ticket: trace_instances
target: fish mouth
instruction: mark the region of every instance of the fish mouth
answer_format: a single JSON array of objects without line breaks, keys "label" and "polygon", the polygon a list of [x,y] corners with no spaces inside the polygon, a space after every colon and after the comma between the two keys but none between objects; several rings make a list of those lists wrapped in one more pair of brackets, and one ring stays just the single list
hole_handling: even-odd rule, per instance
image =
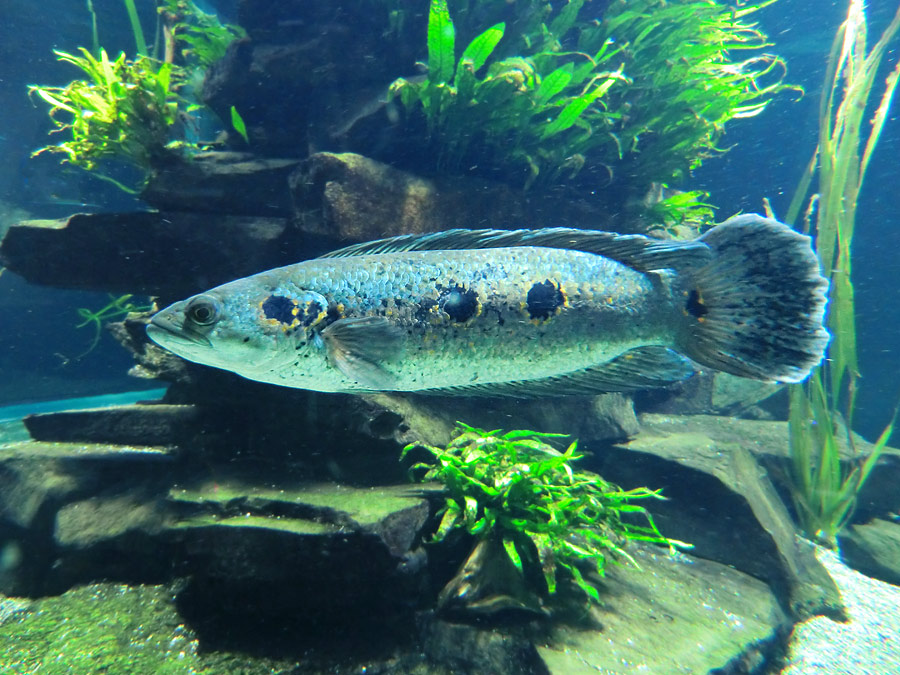
[{"label": "fish mouth", "polygon": [[174,338],[177,342],[199,345],[205,347],[213,347],[208,337],[186,326],[183,318],[179,321],[180,315],[173,315],[169,313],[162,312],[153,316],[146,328],[147,333],[150,338],[158,342],[154,335],[166,338]]}]

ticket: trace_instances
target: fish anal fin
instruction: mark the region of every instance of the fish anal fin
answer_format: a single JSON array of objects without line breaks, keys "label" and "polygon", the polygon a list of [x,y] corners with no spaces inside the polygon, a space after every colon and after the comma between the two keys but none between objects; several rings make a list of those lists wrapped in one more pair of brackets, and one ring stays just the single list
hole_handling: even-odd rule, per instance
[{"label": "fish anal fin", "polygon": [[585,369],[543,379],[467,385],[414,392],[423,394],[532,398],[547,396],[588,395],[617,391],[623,392],[664,387],[686,379],[694,373],[695,369],[690,361],[673,350],[659,346],[646,346],[630,350],[605,363]]}]

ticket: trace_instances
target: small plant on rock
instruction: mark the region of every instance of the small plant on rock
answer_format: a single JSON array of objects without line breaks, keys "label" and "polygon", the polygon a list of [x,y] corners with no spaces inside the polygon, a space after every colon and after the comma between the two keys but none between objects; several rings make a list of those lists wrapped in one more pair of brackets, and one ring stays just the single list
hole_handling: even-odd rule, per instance
[{"label": "small plant on rock", "polygon": [[192,100],[192,81],[224,54],[229,42],[246,35],[240,27],[220,24],[215,15],[204,13],[188,0],[167,0],[159,7],[163,54],[149,53],[133,0],[126,3],[135,37],[137,56],[132,59],[121,53],[113,60],[99,45],[94,15],[94,50],[80,49],[81,55],[55,51],[59,60],[76,66],[85,76],[62,87],[31,85],[28,91],[51,105],[49,114],[55,128],[50,132],[67,137],[62,142],[40,148],[33,155],[49,152],[63,154],[63,160],[85,169],[129,192],[138,191],[99,172],[108,159],[124,160],[147,174],[164,166],[187,151],[198,149],[198,144],[184,139],[193,122],[191,114],[201,107]]},{"label": "small plant on rock", "polygon": [[[603,577],[608,562],[621,558],[635,563],[625,548],[629,541],[644,541],[671,547],[687,545],[662,536],[648,511],[634,501],[663,498],[659,492],[644,487],[625,491],[593,473],[573,470],[572,463],[581,458],[574,441],[561,453],[544,441],[566,435],[520,430],[503,433],[475,428],[459,423],[459,434],[444,448],[420,444],[406,446],[404,456],[414,448],[422,448],[432,455],[435,462],[418,462],[409,469],[423,481],[437,481],[443,485],[446,495],[440,524],[432,540],[440,543],[453,531],[464,530],[477,539],[475,547],[458,574],[443,590],[439,603],[443,608],[461,601],[469,609],[500,609],[514,607],[543,611],[538,595],[555,595],[561,578],[572,582],[589,599],[599,603],[600,596],[594,581],[585,576],[586,571]],[[510,590],[514,585],[539,578],[541,588],[529,588],[530,599]]]},{"label": "small plant on rock", "polygon": [[81,56],[55,51],[59,60],[70,63],[86,74],[86,79],[74,80],[64,87],[32,86],[28,90],[51,105],[50,116],[56,128],[52,133],[68,133],[71,138],[55,145],[45,146],[34,153],[52,152],[63,154],[66,161],[90,171],[95,171],[100,161],[110,158],[124,159],[139,167],[148,168],[166,161],[172,153],[170,129],[178,119],[179,108],[186,105],[176,91],[184,76],[181,68],[143,56],[130,61],[123,52],[112,61],[102,48],[98,58],[82,47]]}]

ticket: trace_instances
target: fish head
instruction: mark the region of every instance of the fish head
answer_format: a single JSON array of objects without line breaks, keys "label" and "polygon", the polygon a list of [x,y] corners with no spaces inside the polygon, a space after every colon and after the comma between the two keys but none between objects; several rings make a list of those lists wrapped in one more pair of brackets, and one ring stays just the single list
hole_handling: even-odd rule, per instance
[{"label": "fish head", "polygon": [[310,343],[307,330],[315,320],[324,317],[327,301],[317,293],[295,291],[289,296],[262,285],[243,280],[225,285],[175,303],[155,314],[147,327],[147,334],[155,343],[187,360],[231,371],[258,380],[261,373],[273,370],[294,357],[297,345]]},{"label": "fish head", "polygon": [[253,347],[244,341],[245,335],[241,334],[239,323],[230,312],[225,298],[214,290],[175,303],[155,314],[147,326],[147,334],[155,343],[187,360],[230,370],[237,370],[236,365],[239,360],[247,359]]}]

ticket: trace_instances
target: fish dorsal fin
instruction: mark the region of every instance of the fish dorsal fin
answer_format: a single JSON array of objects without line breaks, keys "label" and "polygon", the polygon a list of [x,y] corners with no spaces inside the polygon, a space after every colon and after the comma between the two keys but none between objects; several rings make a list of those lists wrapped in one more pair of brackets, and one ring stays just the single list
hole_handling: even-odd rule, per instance
[{"label": "fish dorsal fin", "polygon": [[614,391],[630,391],[664,387],[686,379],[694,373],[695,369],[690,361],[673,350],[659,346],[646,346],[630,350],[606,363],[570,373],[537,380],[527,380],[498,383],[467,385],[413,392],[418,394],[532,398],[547,396],[576,395],[588,395]]},{"label": "fish dorsal fin", "polygon": [[456,229],[427,234],[404,235],[352,245],[326,254],[321,258],[339,258],[365,255],[412,251],[476,249],[529,246],[575,250],[604,256],[643,272],[661,269],[701,265],[709,259],[711,249],[700,241],[659,240],[640,235],[625,235],[601,231],[570,228],[550,228],[537,230],[502,230],[490,229],[478,230]]}]

